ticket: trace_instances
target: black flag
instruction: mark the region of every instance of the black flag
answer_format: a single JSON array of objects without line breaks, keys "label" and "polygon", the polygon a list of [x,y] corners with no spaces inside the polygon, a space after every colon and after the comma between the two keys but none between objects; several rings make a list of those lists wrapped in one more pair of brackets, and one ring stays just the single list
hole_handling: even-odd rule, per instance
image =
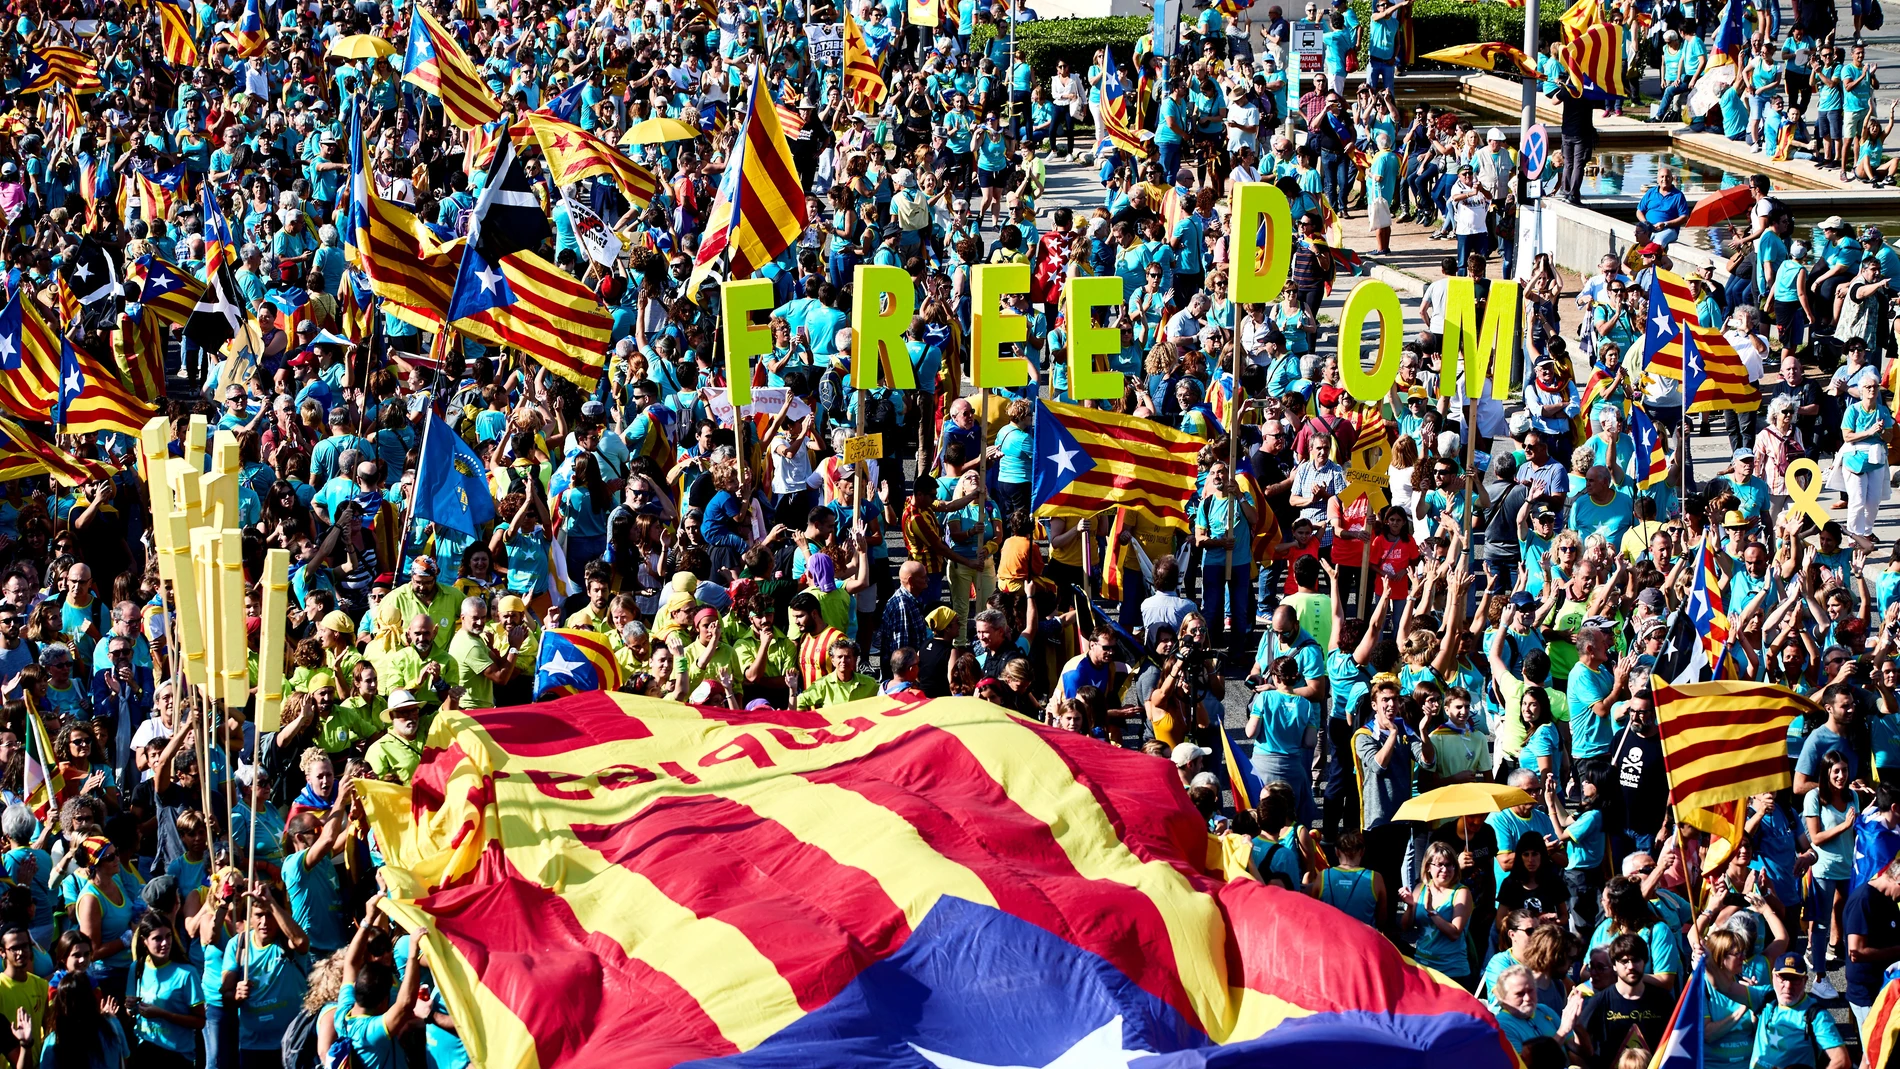
[{"label": "black flag", "polygon": [[185,327],[186,336],[202,348],[215,353],[244,329],[245,315],[235,282],[227,263],[214,272]]},{"label": "black flag", "polygon": [[472,210],[468,241],[491,264],[499,263],[502,257],[518,251],[535,249],[553,235],[552,225],[510,140],[504,139],[480,196]]}]

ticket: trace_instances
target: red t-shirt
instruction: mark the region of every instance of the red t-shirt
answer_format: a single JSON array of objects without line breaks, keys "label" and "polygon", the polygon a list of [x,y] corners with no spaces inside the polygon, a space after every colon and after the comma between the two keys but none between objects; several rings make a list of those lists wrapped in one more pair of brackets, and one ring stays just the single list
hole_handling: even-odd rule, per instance
[{"label": "red t-shirt", "polygon": [[[1366,544],[1363,539],[1339,537],[1339,531],[1335,531],[1335,536],[1332,545],[1332,559],[1335,564],[1357,568],[1361,564]],[[1343,531],[1362,534],[1366,530],[1370,511],[1370,498],[1363,496],[1342,508]]]},{"label": "red t-shirt", "polygon": [[1320,540],[1316,534],[1303,545],[1298,545],[1285,553],[1284,558],[1288,563],[1283,593],[1289,596],[1298,592],[1298,587],[1293,577],[1292,561],[1301,557],[1318,557],[1320,548]]},{"label": "red t-shirt", "polygon": [[1408,567],[1421,555],[1417,545],[1409,538],[1390,540],[1382,535],[1374,538],[1372,545],[1373,554],[1372,569],[1374,580],[1373,590],[1375,594],[1389,590],[1394,601],[1405,599],[1409,592]]}]

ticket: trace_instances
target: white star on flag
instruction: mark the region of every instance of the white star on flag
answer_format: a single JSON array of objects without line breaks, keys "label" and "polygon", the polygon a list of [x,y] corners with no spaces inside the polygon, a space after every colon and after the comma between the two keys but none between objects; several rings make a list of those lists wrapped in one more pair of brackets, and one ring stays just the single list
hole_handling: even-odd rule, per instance
[{"label": "white star on flag", "polygon": [[46,68],[36,61],[27,67],[27,73],[29,82],[36,79]]},{"label": "white star on flag", "polygon": [[571,675],[574,670],[585,666],[587,662],[568,660],[563,652],[557,650],[555,657],[542,666],[542,671],[552,675]]},{"label": "white star on flag", "polygon": [[502,274],[490,268],[476,273],[483,291],[493,293],[503,278]]},{"label": "white star on flag", "polygon": [[1079,455],[1079,450],[1069,449],[1066,445],[1050,456],[1051,462],[1055,464],[1059,472],[1065,474],[1072,474],[1077,470],[1073,459]]},{"label": "white star on flag", "polygon": [[163,292],[171,287],[172,281],[168,275],[159,274],[152,277],[150,284],[152,289],[159,292]]},{"label": "white star on flag", "polygon": [[0,334],[0,361],[10,361],[17,353],[17,349],[12,339]]},{"label": "white star on flag", "polygon": [[84,379],[76,367],[66,379],[65,390],[69,395],[76,396],[84,390]]},{"label": "white star on flag", "polygon": [[92,273],[88,265],[81,263],[74,268],[73,276],[82,282],[90,279]]},{"label": "white star on flag", "polygon": [[1675,330],[1674,321],[1667,307],[1660,308],[1655,316],[1656,329],[1659,334],[1666,335],[1673,334]]},{"label": "white star on flag", "polygon": [[1126,1067],[1133,1059],[1150,1056],[1155,1052],[1140,1049],[1130,1050],[1124,1048],[1122,1042],[1123,1018],[1118,1014],[1108,1022],[1079,1039],[1069,1049],[1041,1067],[1015,1066],[995,1066],[963,1059],[931,1051],[913,1044],[908,1044],[917,1054],[940,1069],[1106,1069],[1111,1066]]}]

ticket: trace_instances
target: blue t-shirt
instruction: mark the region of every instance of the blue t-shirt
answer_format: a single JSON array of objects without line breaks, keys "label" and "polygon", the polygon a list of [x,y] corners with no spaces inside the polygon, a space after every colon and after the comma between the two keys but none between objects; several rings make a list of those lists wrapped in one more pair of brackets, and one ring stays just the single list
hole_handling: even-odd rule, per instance
[{"label": "blue t-shirt", "polygon": [[1579,662],[1572,668],[1566,687],[1572,736],[1571,756],[1578,760],[1603,756],[1609,752],[1614,742],[1613,718],[1608,712],[1600,716],[1593,713],[1590,707],[1608,696],[1614,690],[1614,673],[1606,666],[1592,669]]},{"label": "blue t-shirt", "polygon": [[1568,852],[1567,869],[1590,871],[1598,868],[1603,864],[1604,850],[1604,824],[1601,809],[1590,809],[1577,814],[1571,824],[1566,830],[1572,844]]},{"label": "blue t-shirt", "polygon": [[1840,1048],[1844,1045],[1835,1022],[1827,1011],[1815,1006],[1812,996],[1806,996],[1794,1006],[1782,1006],[1777,999],[1768,998],[1760,1012],[1751,1059],[1752,1069],[1787,1069],[1815,1064],[1814,1048],[1818,1046],[1824,1051]]}]

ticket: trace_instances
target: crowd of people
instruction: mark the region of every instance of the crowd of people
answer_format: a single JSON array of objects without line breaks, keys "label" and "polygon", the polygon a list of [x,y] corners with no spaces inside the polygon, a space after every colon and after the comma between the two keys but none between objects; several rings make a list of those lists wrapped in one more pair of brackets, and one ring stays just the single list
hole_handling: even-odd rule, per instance
[{"label": "crowd of people", "polygon": [[[1174,51],[1028,62],[1002,5],[945,1],[932,28],[889,0],[852,6],[888,92],[869,102],[847,90],[829,2],[457,5],[437,12],[505,111],[500,125],[468,133],[403,72],[409,12],[364,1],[352,5],[186,5],[203,63],[163,63],[161,4],[25,4],[0,55],[0,193],[7,292],[128,382],[133,362],[116,331],[167,266],[195,275],[214,251],[207,200],[230,222],[253,362],[198,348],[181,321],[156,337],[173,456],[196,455],[195,426],[235,435],[247,579],[271,548],[292,556],[283,724],[262,732],[239,707],[212,715],[183,682],[136,441],[111,431],[56,437],[101,476],[73,487],[40,475],[0,482],[0,835],[0,1047],[16,1066],[464,1066],[469,1060],[424,948],[381,910],[380,856],[354,784],[412,780],[436,716],[535,702],[550,630],[593,632],[629,695],[743,709],[819,709],[867,697],[965,697],[1169,761],[1212,832],[1250,836],[1254,875],[1329,902],[1485,999],[1529,1066],[1647,1064],[1691,972],[1704,971],[1709,1065],[1844,1069],[1856,1037],[1830,1010],[1865,1016],[1900,953],[1900,868],[1856,863],[1900,829],[1900,557],[1876,538],[1894,416],[1882,386],[1900,258],[1876,229],[1829,218],[1811,248],[1763,178],[1725,269],[1690,273],[1699,325],[1726,333],[1762,396],[1760,410],[1724,413],[1730,459],[1697,478],[1680,380],[1652,368],[1643,335],[1687,207],[1668,172],[1643,199],[1640,243],[1570,291],[1546,254],[1530,265],[1521,388],[1465,408],[1439,396],[1449,278],[1514,277],[1517,160],[1504,135],[1393,100],[1404,0],[1305,8],[1325,28],[1322,72],[1298,77],[1281,8],[1192,11]],[[532,139],[517,145],[552,223],[551,259],[597,293],[613,330],[593,386],[370,297],[373,329],[353,341],[344,319],[367,292],[350,219],[353,115],[376,196],[409,209],[443,242],[466,234],[484,194],[483,144],[528,112],[553,107],[610,144],[647,118],[679,119],[695,136],[625,148],[661,181],[644,205],[606,176],[556,188]],[[1040,402],[1069,399],[1060,281],[1121,277],[1118,414],[1203,439],[1183,528],[1138,508],[1037,517]],[[1728,670],[1811,698],[1787,734],[1791,787],[1750,798],[1734,845],[1673,822],[1651,678],[1679,652],[1670,621],[1705,590],[1726,606]],[[782,391],[736,419],[725,404],[716,294],[689,289],[753,63],[765,65],[812,224],[761,271],[778,298],[754,385]],[[1353,270],[1340,221],[1362,213],[1378,256],[1401,220],[1452,241],[1386,399],[1365,405],[1345,390],[1326,298]],[[1806,106],[1772,91],[1816,86],[1820,155],[1891,177],[1868,106],[1829,121],[1829,101],[1864,100],[1872,68],[1815,54],[1833,30],[1797,23],[1789,59],[1746,70],[1746,135],[1779,146]],[[850,286],[858,263],[908,267],[919,309],[904,338],[918,389],[850,388]],[[1285,190],[1298,226],[1284,296],[1238,309],[1227,298],[1232,189],[1262,179]],[[968,389],[973,267],[1029,262],[1037,282],[1004,306],[1026,320],[1027,388]],[[437,417],[482,461],[494,518],[472,534],[415,517],[422,438]],[[1433,825],[1399,817],[1410,798],[1476,781],[1522,788],[1527,804]],[[1669,112],[1708,21],[1684,10],[1658,22]],[[97,92],[32,92],[34,60],[64,46],[97,62]],[[1842,516],[1817,526],[1790,502],[1789,463],[1820,460]],[[1050,167],[1086,159],[1103,187],[1088,205],[1044,205]],[[330,44],[355,33],[397,42],[386,58],[336,59]],[[187,194],[155,210],[149,177],[182,165]],[[78,274],[103,254],[123,287],[95,292]],[[1630,433],[1637,413],[1659,429],[1660,471]],[[849,440],[881,433],[882,455],[844,462]],[[1147,149],[1131,154],[1108,127],[1126,121]],[[599,256],[601,227],[621,235],[621,256]],[[263,597],[247,602],[254,652]]]}]

